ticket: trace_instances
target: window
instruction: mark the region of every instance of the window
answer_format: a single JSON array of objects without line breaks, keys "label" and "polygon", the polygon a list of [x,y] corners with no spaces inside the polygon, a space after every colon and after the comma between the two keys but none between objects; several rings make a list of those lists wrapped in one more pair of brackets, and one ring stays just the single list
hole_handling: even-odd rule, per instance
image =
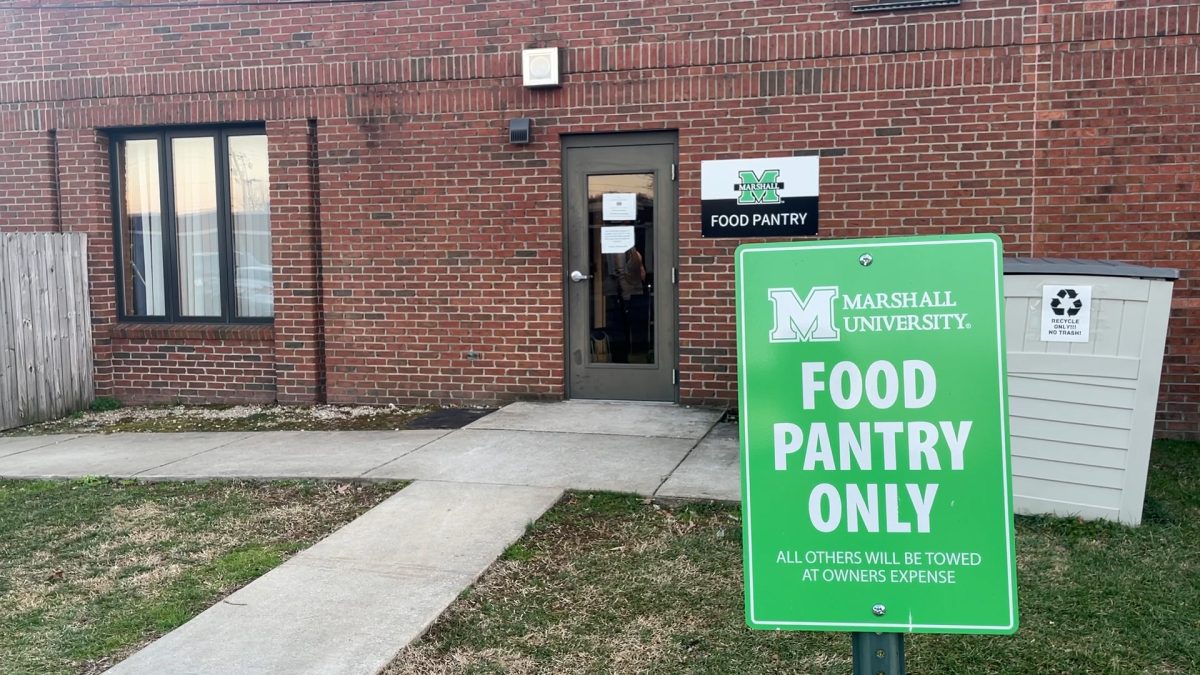
[{"label": "window", "polygon": [[111,135],[113,198],[117,258],[118,308],[122,319],[143,321],[212,322],[266,322],[273,317],[270,217],[267,140],[261,127],[237,127],[118,131]]}]

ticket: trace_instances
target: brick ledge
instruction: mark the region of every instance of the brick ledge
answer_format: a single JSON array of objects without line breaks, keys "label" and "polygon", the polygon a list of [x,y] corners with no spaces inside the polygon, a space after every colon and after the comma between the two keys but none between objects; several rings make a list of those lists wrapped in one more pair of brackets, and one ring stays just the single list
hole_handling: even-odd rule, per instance
[{"label": "brick ledge", "polygon": [[232,340],[252,342],[274,342],[274,326],[270,324],[240,325],[234,324],[156,324],[118,323],[113,326],[112,339],[172,339],[195,340]]}]

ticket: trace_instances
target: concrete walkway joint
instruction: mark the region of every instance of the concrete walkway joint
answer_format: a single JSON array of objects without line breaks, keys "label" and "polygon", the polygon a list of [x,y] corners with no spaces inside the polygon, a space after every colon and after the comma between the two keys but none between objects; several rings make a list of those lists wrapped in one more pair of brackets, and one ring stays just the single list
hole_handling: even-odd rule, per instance
[{"label": "concrete walkway joint", "polygon": [[156,480],[326,478],[416,481],[347,525],[109,670],[116,675],[317,673],[373,674],[384,668],[401,649],[413,640],[566,490],[606,490],[675,499],[739,499],[737,429],[718,422],[722,411],[660,404],[572,401],[556,403],[515,403],[455,431],[198,433],[82,435],[0,438],[0,478],[71,478],[91,475]]}]

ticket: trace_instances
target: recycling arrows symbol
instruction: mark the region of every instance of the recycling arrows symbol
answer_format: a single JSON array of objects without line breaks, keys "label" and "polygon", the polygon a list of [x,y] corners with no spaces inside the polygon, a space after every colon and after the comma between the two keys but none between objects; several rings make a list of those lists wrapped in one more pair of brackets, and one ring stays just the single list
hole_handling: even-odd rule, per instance
[{"label": "recycling arrows symbol", "polygon": [[1050,306],[1053,313],[1058,316],[1075,316],[1081,311],[1083,304],[1076,291],[1070,288],[1064,288],[1059,291],[1051,301]]}]

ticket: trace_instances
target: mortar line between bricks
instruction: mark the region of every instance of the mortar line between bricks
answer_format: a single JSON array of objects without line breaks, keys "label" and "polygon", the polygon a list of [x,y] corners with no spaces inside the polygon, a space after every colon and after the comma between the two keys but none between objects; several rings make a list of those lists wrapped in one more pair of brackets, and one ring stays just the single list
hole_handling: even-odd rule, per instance
[{"label": "mortar line between bricks", "polygon": [[[1017,41],[968,47],[945,46],[918,50],[881,50],[861,53],[766,59],[760,61],[742,60],[715,63],[683,64],[662,68],[653,67],[631,68],[626,72],[685,70],[700,67],[733,66],[844,59],[848,61],[864,57],[941,53],[962,53],[985,50],[1019,49],[1031,45],[1044,45],[1050,47],[1075,44],[1088,44],[1109,41],[1113,38],[1089,38],[1026,43]],[[512,74],[451,77],[423,80],[395,78],[362,83],[348,81],[337,83],[300,85],[313,90],[408,85],[427,85],[445,83],[497,82],[517,76]],[[231,94],[263,92],[285,92],[296,87],[278,87],[261,88],[235,87],[225,89],[210,87],[197,87],[189,91],[179,92],[175,95]],[[61,103],[94,100],[95,96],[77,96],[54,99],[34,97],[23,99],[0,100],[0,104],[13,104]],[[141,92],[104,97],[108,99],[123,99],[165,95],[162,94]],[[567,73],[574,75],[603,75],[621,71],[599,69],[574,71]],[[25,82],[44,82],[52,84],[69,81],[65,78],[21,80],[18,85]],[[1157,39],[1164,36],[1143,35],[1120,39],[1130,41]],[[1199,33],[1182,32],[1166,37],[1179,38],[1195,38]],[[347,61],[341,63],[350,64],[359,62]],[[684,39],[678,43],[687,44]]]},{"label": "mortar line between bricks", "polygon": [[236,442],[249,437],[251,433],[242,433],[239,437],[232,439],[227,442],[168,462],[155,466],[149,467],[141,471],[131,474],[130,478],[136,478],[142,474],[162,468],[166,466],[199,456],[228,446]]}]

